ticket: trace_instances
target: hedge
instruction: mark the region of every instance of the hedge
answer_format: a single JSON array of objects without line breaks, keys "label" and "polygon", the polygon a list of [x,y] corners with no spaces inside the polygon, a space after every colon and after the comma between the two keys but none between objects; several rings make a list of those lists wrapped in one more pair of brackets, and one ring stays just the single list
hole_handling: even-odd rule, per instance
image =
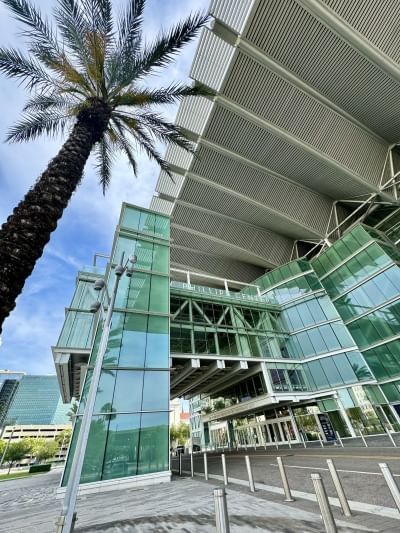
[{"label": "hedge", "polygon": [[29,471],[29,473],[43,472],[47,472],[50,471],[51,467],[51,464],[49,463],[47,464],[42,464],[34,465],[30,466]]}]

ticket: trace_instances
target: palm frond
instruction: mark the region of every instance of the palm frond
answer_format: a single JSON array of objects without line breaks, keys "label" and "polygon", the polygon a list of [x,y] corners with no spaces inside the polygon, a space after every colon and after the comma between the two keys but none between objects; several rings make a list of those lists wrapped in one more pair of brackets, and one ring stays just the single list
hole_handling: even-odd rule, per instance
[{"label": "palm frond", "polygon": [[92,32],[99,32],[105,35],[111,34],[113,26],[111,0],[80,0],[82,7],[82,11],[87,21],[89,27]]},{"label": "palm frond", "polygon": [[171,169],[168,163],[162,157],[155,147],[154,143],[145,130],[141,125],[137,124],[135,129],[130,131],[132,135],[137,139],[138,146],[146,152],[149,159],[154,160],[159,166],[163,170],[170,176],[172,177]]},{"label": "palm frond", "polygon": [[137,164],[135,158],[133,154],[133,147],[130,142],[125,136],[124,128],[116,117],[112,120],[112,124],[116,128],[110,128],[109,136],[114,136],[114,142],[119,149],[126,155],[131,166],[133,170],[135,176],[137,176]]},{"label": "palm frond", "polygon": [[207,89],[201,86],[191,86],[179,84],[172,84],[169,86],[156,89],[144,89],[128,91],[124,93],[116,95],[112,100],[112,104],[116,107],[121,106],[140,106],[166,104],[176,103],[177,102],[188,96],[210,96],[211,94]]},{"label": "palm frond", "polygon": [[96,168],[99,174],[100,180],[99,180],[103,190],[103,195],[110,184],[111,176],[112,161],[113,159],[112,150],[109,142],[106,136],[104,134],[102,138],[96,146],[95,151],[96,158],[97,162],[96,164]]},{"label": "palm frond", "polygon": [[11,49],[0,48],[0,72],[2,72],[8,77],[19,78],[26,86],[30,90],[37,86],[44,91],[54,89],[55,82],[36,60],[27,57],[17,50]]},{"label": "palm frond", "polygon": [[154,43],[145,48],[138,60],[134,66],[135,76],[139,77],[157,68],[161,68],[166,66],[175,59],[176,54],[181,50],[184,45],[192,41],[198,33],[200,29],[209,20],[209,15],[198,13],[192,15],[185,20],[180,22],[168,32],[160,34]]},{"label": "palm frond", "polygon": [[64,43],[68,48],[81,67],[86,68],[89,59],[85,43],[85,35],[89,30],[86,19],[79,3],[75,0],[58,0],[56,8],[54,10],[54,17],[57,23],[60,32],[64,40]]},{"label": "palm frond", "polygon": [[22,142],[32,140],[44,133],[51,136],[54,136],[63,131],[70,117],[64,113],[54,110],[44,110],[46,111],[33,112],[26,114],[21,120],[11,127],[7,135],[6,140],[9,142]]},{"label": "palm frond", "polygon": [[124,64],[131,62],[135,58],[139,51],[142,37],[142,33],[143,13],[145,4],[145,0],[129,0],[127,8],[122,13],[118,21],[118,28],[114,53],[111,55],[108,67],[108,81],[111,87],[118,77],[119,72],[124,69]]},{"label": "palm frond", "polygon": [[189,152],[193,152],[194,150],[193,144],[185,137],[183,131],[177,126],[172,123],[165,121],[161,115],[149,112],[143,112],[134,116],[138,122],[144,125],[155,138],[166,144],[173,144],[178,146]]},{"label": "palm frond", "polygon": [[24,112],[38,112],[47,110],[52,108],[58,110],[68,110],[73,104],[71,100],[66,96],[60,96],[56,94],[51,94],[47,95],[41,94],[37,94],[29,99],[25,105],[23,109]]},{"label": "palm frond", "polygon": [[29,2],[26,0],[3,0],[3,2],[12,12],[17,20],[27,26],[29,28],[23,31],[23,35],[30,37],[37,47],[41,49],[43,53],[53,56],[59,52],[59,49],[56,37],[52,27],[48,20],[44,18],[39,10]]}]

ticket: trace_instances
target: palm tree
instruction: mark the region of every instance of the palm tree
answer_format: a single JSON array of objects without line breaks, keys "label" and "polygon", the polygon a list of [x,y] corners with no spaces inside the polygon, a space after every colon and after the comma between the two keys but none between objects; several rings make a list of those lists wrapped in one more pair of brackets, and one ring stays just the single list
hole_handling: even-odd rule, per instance
[{"label": "palm tree", "polygon": [[23,117],[9,131],[7,140],[14,142],[28,141],[42,134],[54,135],[61,134],[68,128],[68,137],[59,152],[0,229],[0,334],[3,322],[15,306],[15,302],[63,213],[72,195],[81,181],[85,164],[93,149],[96,154],[96,163],[104,193],[109,184],[112,161],[116,151],[126,154],[135,175],[137,170],[135,149],[140,148],[165,171],[170,174],[170,167],[157,151],[156,142],[172,143],[188,150],[193,149],[180,128],[167,121],[153,109],[153,105],[174,103],[186,96],[206,94],[204,88],[172,83],[168,86],[155,89],[143,86],[145,78],[171,63],[182,47],[193,39],[207,20],[207,16],[195,13],[166,32],[161,32],[153,43],[143,43],[142,31],[145,0],[127,0],[127,6],[115,23],[112,11],[112,0],[56,0],[53,24],[28,0],[1,0],[24,27],[23,35],[29,40],[29,55],[14,49],[0,48],[0,72],[23,83],[31,94],[23,110]]}]

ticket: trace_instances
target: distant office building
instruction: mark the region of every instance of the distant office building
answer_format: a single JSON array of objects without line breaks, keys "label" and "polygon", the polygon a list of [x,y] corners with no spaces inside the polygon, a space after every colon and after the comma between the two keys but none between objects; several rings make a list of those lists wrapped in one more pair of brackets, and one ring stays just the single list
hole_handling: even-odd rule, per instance
[{"label": "distant office building", "polygon": [[5,425],[61,425],[70,423],[68,413],[72,404],[63,404],[61,398],[56,375],[30,375],[21,377],[17,390],[14,394],[7,413],[5,417]]},{"label": "distant office building", "polygon": [[8,370],[0,370],[0,427],[2,427],[8,410],[11,402],[16,391],[20,380],[25,374],[24,372],[16,372]]}]

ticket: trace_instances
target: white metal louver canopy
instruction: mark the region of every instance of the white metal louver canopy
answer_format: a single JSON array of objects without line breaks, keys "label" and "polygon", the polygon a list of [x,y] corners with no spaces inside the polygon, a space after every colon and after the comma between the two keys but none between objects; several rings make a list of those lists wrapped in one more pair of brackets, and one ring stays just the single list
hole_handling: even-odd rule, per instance
[{"label": "white metal louver canopy", "polygon": [[383,187],[394,174],[388,163],[390,150],[400,139],[400,36],[397,30],[400,20],[400,6],[396,0],[359,0],[355,3],[334,0],[213,0],[209,9],[214,19],[212,27],[203,30],[190,74],[196,83],[205,85],[215,93],[213,98],[191,97],[181,102],[176,121],[194,141],[195,153],[189,154],[177,148],[169,147],[165,156],[173,171],[173,182],[164,172],[160,175],[151,207],[172,216],[172,265],[215,275],[250,281],[262,273],[292,259],[295,241],[318,242],[349,214],[353,204],[340,202],[351,199],[364,199],[373,194],[387,202],[397,202],[397,190]]}]

